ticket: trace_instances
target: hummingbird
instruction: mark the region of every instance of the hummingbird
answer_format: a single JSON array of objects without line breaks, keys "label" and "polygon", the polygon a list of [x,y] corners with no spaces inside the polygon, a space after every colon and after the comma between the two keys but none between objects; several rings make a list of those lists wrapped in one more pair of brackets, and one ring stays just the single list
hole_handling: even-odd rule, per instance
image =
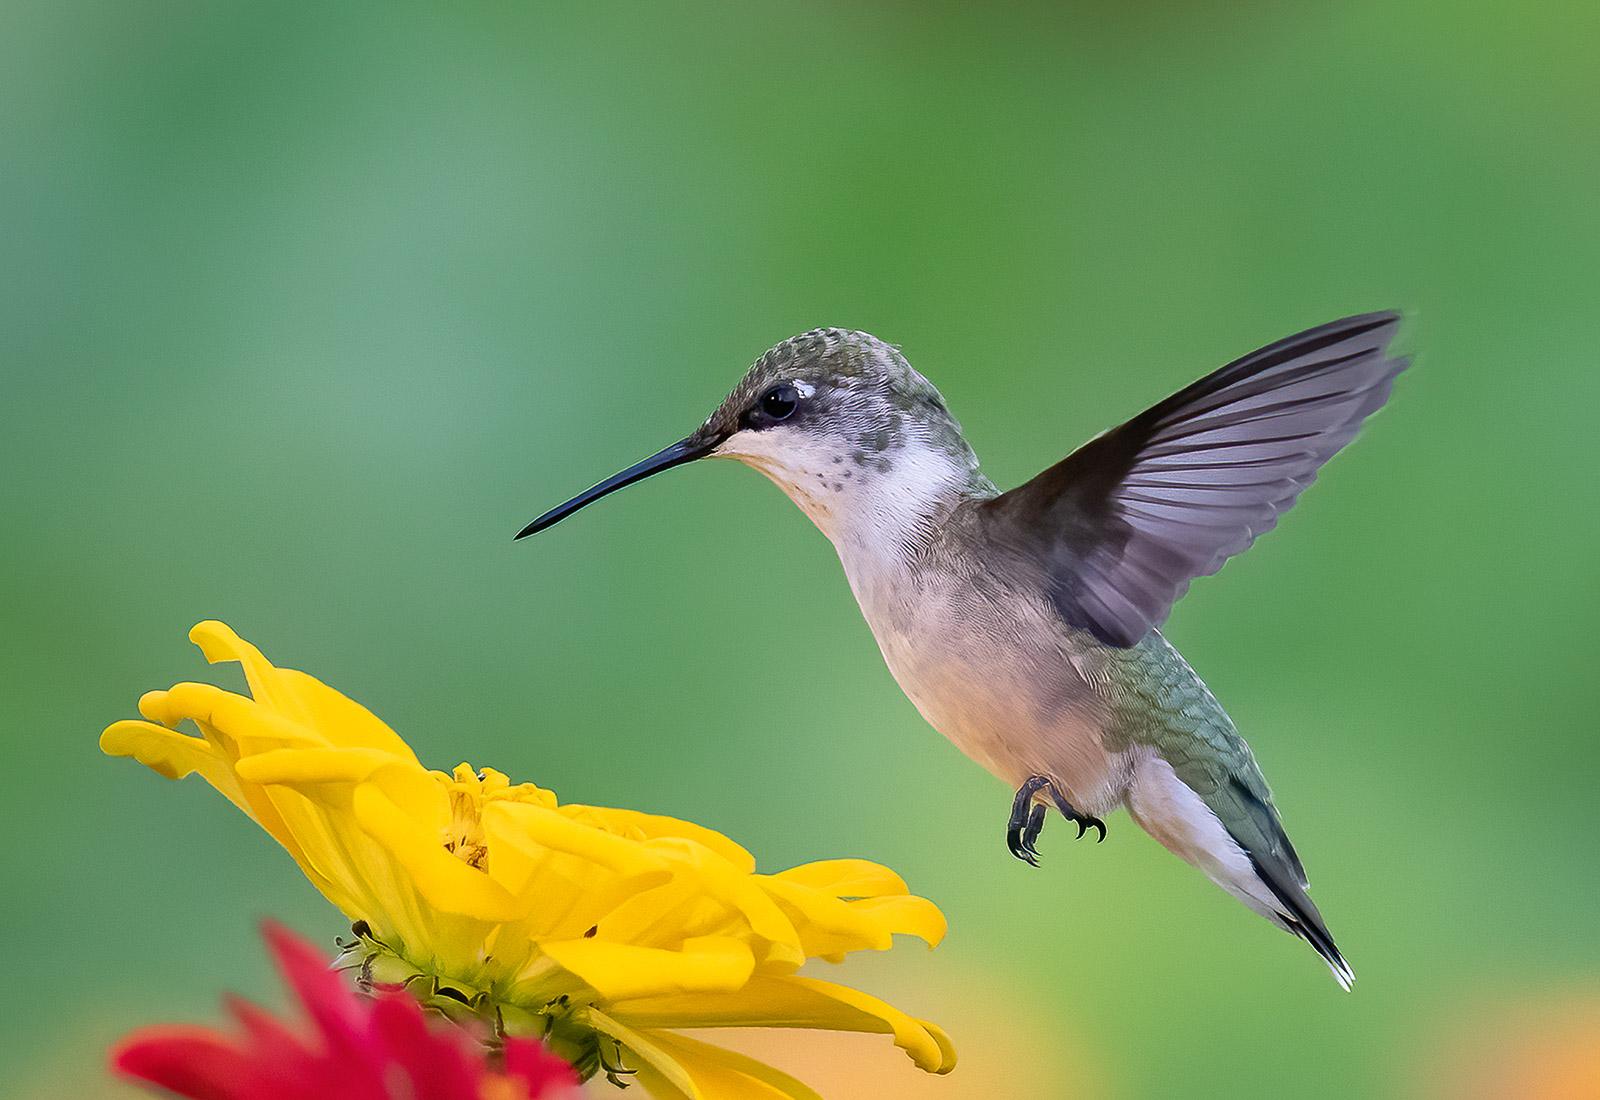
[{"label": "hummingbird", "polygon": [[1050,809],[1103,841],[1106,816],[1120,806],[1145,831],[1253,911],[1308,942],[1347,991],[1355,978],[1307,891],[1307,877],[1253,753],[1222,706],[1159,629],[1194,577],[1209,575],[1267,531],[1388,397],[1407,359],[1387,354],[1401,316],[1382,311],[1338,320],[1277,341],[1222,367],[1086,443],[1031,480],[1003,493],[988,479],[940,393],[894,346],[864,332],[824,327],[784,340],[760,356],[725,400],[689,435],[533,520],[516,537],[540,532],[603,496],[658,472],[702,458],[734,458],[778,484],[835,546],[849,584],[897,683],[929,724],[1014,790],[1005,832],[1010,853],[1037,866],[1036,842]]}]

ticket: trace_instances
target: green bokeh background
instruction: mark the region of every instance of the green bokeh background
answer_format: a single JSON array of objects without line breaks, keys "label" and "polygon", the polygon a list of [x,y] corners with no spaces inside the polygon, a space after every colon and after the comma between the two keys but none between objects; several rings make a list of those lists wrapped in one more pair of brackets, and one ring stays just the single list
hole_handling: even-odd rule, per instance
[{"label": "green bokeh background", "polygon": [[[769,869],[849,853],[890,863],[951,918],[946,944],[878,967],[886,982],[947,986],[1031,1044],[994,1095],[1405,1097],[1431,1087],[1459,1037],[1600,992],[1595,656],[1600,300],[1600,15],[1581,2],[1085,3],[427,4],[9,0],[0,6],[0,684],[4,705],[1,1091],[80,1096],[110,1038],[141,1022],[215,1019],[221,989],[278,1001],[254,927],[268,913],[329,942],[342,923],[275,845],[197,779],[175,786],[94,746],[146,689],[236,672],[207,668],[184,634],[200,618],[221,617],[279,662],[311,671],[386,717],[434,767],[471,759],[585,800],[684,816],[734,835]],[[675,470],[524,544],[509,536],[537,512],[687,432],[770,343],[820,323],[864,328],[898,344],[943,390],[996,481],[1008,486],[1219,363],[1290,332],[1355,311],[1405,308],[1402,346],[1418,356],[1388,407],[1274,533],[1182,601],[1167,629],[1252,740],[1359,984],[1345,997],[1308,949],[1247,912],[1116,815],[1101,847],[1048,828],[1036,872],[1003,850],[1008,791],[925,726],[887,674],[826,542],[765,479],[728,462]]]}]

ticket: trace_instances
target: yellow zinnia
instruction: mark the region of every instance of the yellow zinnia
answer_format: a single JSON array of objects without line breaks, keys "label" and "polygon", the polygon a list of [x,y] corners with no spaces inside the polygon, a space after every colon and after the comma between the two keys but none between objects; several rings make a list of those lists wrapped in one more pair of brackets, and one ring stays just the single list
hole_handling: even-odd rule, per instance
[{"label": "yellow zinnia", "polygon": [[[751,854],[721,834],[684,821],[619,809],[559,804],[551,792],[462,764],[451,775],[424,769],[405,742],[367,710],[303,672],[275,667],[222,623],[209,621],[189,634],[211,662],[240,661],[253,699],[206,684],[182,683],[139,700],[146,721],[118,721],[100,739],[105,753],[134,758],[174,780],[196,771],[282,843],[314,885],[353,921],[358,938],[346,952],[371,978],[405,981],[427,1001],[454,1015],[470,1012],[508,1030],[540,1033],[583,1073],[635,1074],[651,1093],[662,1098],[813,1097],[811,1090],[769,1066],[672,1031],[684,1027],[761,1026],[890,1033],[920,1068],[940,1074],[954,1068],[954,1051],[941,1030],[848,987],[794,973],[809,956],[837,961],[853,950],[890,948],[893,933],[909,933],[935,945],[945,932],[944,916],[884,866],[852,859],[812,863],[773,875],[756,874]],[[193,720],[202,738],[175,732],[183,719]]]}]

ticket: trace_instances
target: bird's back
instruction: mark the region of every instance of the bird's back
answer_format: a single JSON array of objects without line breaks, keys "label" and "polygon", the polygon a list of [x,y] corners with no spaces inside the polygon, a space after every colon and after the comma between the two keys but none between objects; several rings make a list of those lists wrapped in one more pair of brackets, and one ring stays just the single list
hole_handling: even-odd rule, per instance
[{"label": "bird's back", "polygon": [[1152,630],[1138,645],[1123,651],[1106,646],[1117,667],[1113,709],[1105,734],[1108,744],[1125,750],[1145,746],[1165,760],[1182,780],[1244,845],[1268,851],[1294,869],[1295,875],[1303,881],[1303,870],[1280,825],[1267,784],[1251,750],[1222,706],[1191,667],[1159,631]]}]

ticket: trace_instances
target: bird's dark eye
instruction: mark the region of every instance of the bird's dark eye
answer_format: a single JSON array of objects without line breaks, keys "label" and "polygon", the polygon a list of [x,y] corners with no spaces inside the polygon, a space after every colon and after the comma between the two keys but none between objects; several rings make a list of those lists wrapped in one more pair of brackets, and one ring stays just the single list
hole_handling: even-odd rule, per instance
[{"label": "bird's dark eye", "polygon": [[797,406],[799,395],[795,387],[787,382],[772,388],[763,395],[760,401],[760,406],[763,413],[772,420],[783,420],[792,415]]}]

